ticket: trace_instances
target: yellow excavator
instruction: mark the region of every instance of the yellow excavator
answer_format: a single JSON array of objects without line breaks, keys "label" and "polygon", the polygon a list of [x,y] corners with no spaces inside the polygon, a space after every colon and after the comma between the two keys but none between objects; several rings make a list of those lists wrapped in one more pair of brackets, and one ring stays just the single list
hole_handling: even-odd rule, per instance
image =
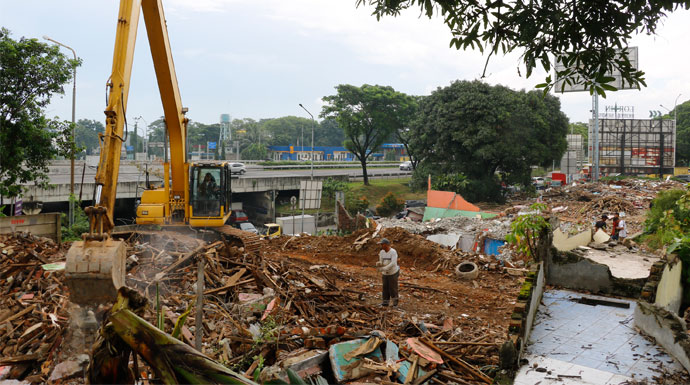
[{"label": "yellow excavator", "polygon": [[137,225],[156,225],[169,228],[208,227],[242,244],[249,253],[258,250],[259,236],[224,225],[231,214],[231,175],[229,164],[222,162],[191,163],[187,161],[187,109],[182,106],[161,0],[121,0],[118,18],[112,72],[107,84],[106,132],[100,136],[101,147],[93,205],[84,209],[90,221],[89,233],[82,236],[83,240],[74,242],[68,252],[66,260],[66,276],[72,302],[82,305],[94,305],[114,301],[117,289],[125,284],[125,270],[126,248],[124,242],[113,239],[110,235],[114,227],[114,209],[122,145],[124,141],[127,105],[134,52],[140,13],[143,15],[164,112],[170,155],[168,160],[166,145],[165,152],[163,187],[145,190],[142,194],[136,220]]}]

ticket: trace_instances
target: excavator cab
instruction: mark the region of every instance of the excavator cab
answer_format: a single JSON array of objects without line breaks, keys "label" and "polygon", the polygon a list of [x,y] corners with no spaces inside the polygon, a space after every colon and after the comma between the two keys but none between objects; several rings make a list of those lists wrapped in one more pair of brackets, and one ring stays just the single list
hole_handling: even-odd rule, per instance
[{"label": "excavator cab", "polygon": [[225,163],[216,164],[210,163],[191,164],[189,171],[189,219],[191,227],[214,227],[223,226],[231,213],[231,173],[229,165]]}]

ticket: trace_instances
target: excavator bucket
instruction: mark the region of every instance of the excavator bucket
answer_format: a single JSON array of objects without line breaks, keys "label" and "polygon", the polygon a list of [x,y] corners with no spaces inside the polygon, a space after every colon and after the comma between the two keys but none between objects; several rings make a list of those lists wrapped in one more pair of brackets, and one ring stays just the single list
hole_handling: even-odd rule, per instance
[{"label": "excavator bucket", "polygon": [[102,304],[114,302],[117,297],[117,290],[125,284],[125,277],[126,247],[124,242],[111,239],[103,241],[74,241],[67,254],[65,267],[67,284],[70,290],[70,300],[78,305],[95,306]]}]

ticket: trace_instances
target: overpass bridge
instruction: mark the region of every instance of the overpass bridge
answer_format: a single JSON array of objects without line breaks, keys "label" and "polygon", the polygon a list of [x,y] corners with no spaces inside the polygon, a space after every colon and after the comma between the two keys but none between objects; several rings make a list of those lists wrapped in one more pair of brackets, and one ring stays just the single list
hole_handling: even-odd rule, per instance
[{"label": "overpass bridge", "polygon": [[[233,177],[231,183],[233,194],[242,194],[237,198],[256,206],[275,208],[275,197],[283,191],[299,191],[301,181],[311,179],[311,170],[307,168],[291,169],[279,168],[264,169],[260,166],[248,165],[246,174]],[[150,183],[161,186],[164,167],[159,163],[124,160],[121,162],[117,190],[117,201],[138,199],[146,185],[146,173],[148,170]],[[48,186],[44,187],[33,184],[25,184],[23,197],[23,202],[64,203],[68,202],[70,189],[70,165],[68,160],[55,162],[49,166],[49,179]],[[86,203],[92,201],[95,185],[96,165],[78,160],[75,164],[75,196]],[[346,167],[335,169],[328,169],[321,166],[313,170],[314,180],[324,180],[330,177],[348,181],[362,178],[361,168]],[[408,177],[412,174],[408,171],[402,171],[397,168],[373,168],[366,170],[371,179]],[[264,215],[272,216],[272,209]]]}]

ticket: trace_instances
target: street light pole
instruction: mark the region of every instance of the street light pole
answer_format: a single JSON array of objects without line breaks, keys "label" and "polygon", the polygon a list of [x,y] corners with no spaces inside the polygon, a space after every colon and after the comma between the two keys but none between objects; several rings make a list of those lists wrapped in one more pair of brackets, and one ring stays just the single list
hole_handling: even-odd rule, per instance
[{"label": "street light pole", "polygon": [[[145,157],[145,161],[149,160],[148,159],[148,148],[147,150],[148,144],[148,122],[141,116],[135,117],[135,121],[143,120],[145,124],[144,128],[145,128],[143,139],[143,144]],[[135,149],[135,155],[136,153],[136,147]],[[138,143],[138,138],[137,141]]]},{"label": "street light pole", "polygon": [[[674,102],[674,108],[673,106],[674,116],[674,127],[677,122],[677,108],[676,110],[677,105],[677,101],[682,94],[679,94],[676,98]],[[670,112],[670,110],[661,104],[660,105],[660,106]]]},{"label": "street light pole", "polygon": [[[75,141],[75,117],[76,95],[76,64],[73,68],[73,84],[72,107],[72,148],[70,156],[71,171],[70,172],[70,190],[69,213],[69,224],[71,228],[74,223],[74,203],[72,198],[74,194],[75,159],[74,151]],[[75,62],[78,58],[74,49],[49,37],[44,35],[43,38],[56,44],[72,51]]]},{"label": "street light pole", "polygon": [[307,112],[310,116],[312,120],[312,129],[311,150],[311,180],[313,180],[314,174],[313,170],[314,171],[313,167],[314,163],[314,133],[315,121],[313,116],[300,102],[299,106]]}]

